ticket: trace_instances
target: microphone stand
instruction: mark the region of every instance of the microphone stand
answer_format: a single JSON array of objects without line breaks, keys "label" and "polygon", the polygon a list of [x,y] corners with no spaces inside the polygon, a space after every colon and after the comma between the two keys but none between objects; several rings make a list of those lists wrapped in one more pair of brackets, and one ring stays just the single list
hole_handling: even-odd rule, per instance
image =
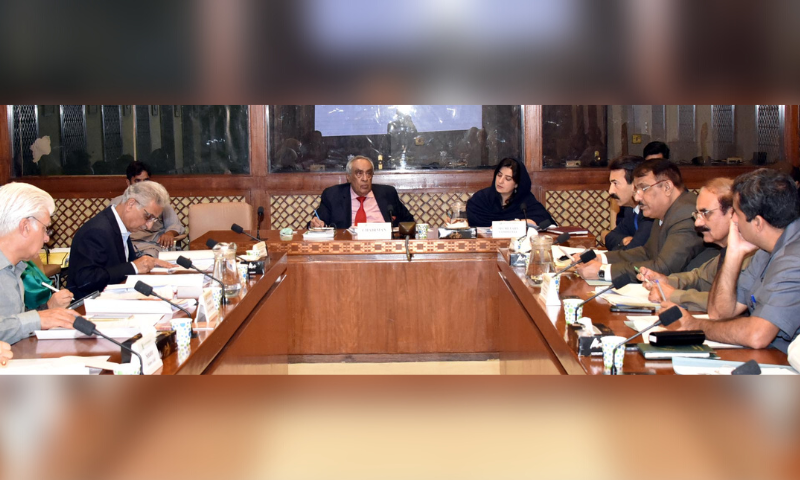
[{"label": "microphone stand", "polygon": [[227,300],[224,293],[225,284],[220,280],[201,270],[195,266],[193,264],[188,258],[181,256],[180,255],[176,261],[178,265],[184,268],[192,269],[217,282],[223,290],[222,301],[223,305],[227,305]]},{"label": "microphone stand", "polygon": [[612,374],[617,375],[618,373],[614,364],[614,360],[617,350],[632,340],[642,335],[648,331],[660,325],[668,326],[678,320],[682,317],[681,310],[677,307],[671,307],[671,308],[659,314],[659,320],[632,336],[623,341],[615,347],[612,353]]},{"label": "microphone stand", "polygon": [[141,355],[130,347],[127,346],[104,334],[96,328],[96,324],[88,320],[81,316],[77,316],[73,324],[73,327],[80,332],[86,335],[97,335],[126,350],[137,356],[140,361],[140,370],[139,375],[143,375],[143,361]]}]

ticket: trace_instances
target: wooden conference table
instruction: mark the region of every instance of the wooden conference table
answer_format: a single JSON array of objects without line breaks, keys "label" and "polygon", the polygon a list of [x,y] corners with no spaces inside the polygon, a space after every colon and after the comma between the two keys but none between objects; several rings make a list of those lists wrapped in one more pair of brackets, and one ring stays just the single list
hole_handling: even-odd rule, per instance
[{"label": "wooden conference table", "polygon": [[[333,241],[304,241],[301,232],[283,241],[277,231],[261,231],[271,253],[265,275],[251,279],[243,294],[224,310],[224,321],[198,333],[187,359],[173,354],[164,360],[163,374],[287,373],[290,355],[294,361],[343,361],[375,356],[407,356],[410,360],[453,356],[457,358],[500,358],[502,374],[603,374],[601,357],[579,357],[569,339],[561,307],[545,307],[522,269],[508,263],[508,240],[488,238],[466,239],[439,239],[433,231],[428,239],[358,241],[346,231],[337,231]],[[111,361],[119,360],[119,350],[106,340],[41,341],[31,337],[12,346],[16,358],[54,357],[66,355],[112,355]],[[635,333],[623,323],[627,315],[610,313],[607,302],[598,299],[584,306],[584,315],[626,337]],[[670,361],[647,361],[637,352],[626,352],[625,373],[673,374]],[[786,355],[776,350],[718,350],[722,359],[743,361],[753,358],[762,363],[787,364]],[[191,242],[190,249],[205,249],[206,239],[236,243],[241,254],[256,242],[243,235],[228,231],[214,231]],[[575,276],[562,279],[561,294],[589,298],[592,288]],[[570,240],[570,247],[594,247],[594,237],[577,237]]]},{"label": "wooden conference table", "polygon": [[[195,324],[198,335],[191,340],[189,355],[184,358],[176,352],[163,359],[164,365],[156,374],[206,374],[263,373],[286,374],[288,369],[286,353],[287,311],[287,297],[284,285],[287,267],[286,254],[272,253],[266,263],[264,274],[252,277],[247,283],[239,297],[232,299],[221,310],[222,321],[202,322]],[[39,341],[34,336],[13,344],[14,358],[52,358],[70,355],[85,356],[109,355],[112,362],[120,362],[120,348],[105,339],[47,340]]]}]

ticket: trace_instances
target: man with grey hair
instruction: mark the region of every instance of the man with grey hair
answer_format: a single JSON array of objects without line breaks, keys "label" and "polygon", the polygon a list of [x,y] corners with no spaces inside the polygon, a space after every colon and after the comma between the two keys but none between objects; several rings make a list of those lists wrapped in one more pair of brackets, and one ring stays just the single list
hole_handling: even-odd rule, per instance
[{"label": "man with grey hair", "polygon": [[93,218],[82,225],[73,238],[70,257],[69,289],[79,298],[112,284],[122,283],[128,275],[147,273],[155,267],[173,267],[174,265],[147,255],[142,255],[136,251],[130,238],[131,233],[152,225],[169,203],[169,196],[164,187],[155,182],[141,182],[133,184],[127,188],[119,204],[110,206]]},{"label": "man with grey hair", "polygon": [[357,156],[349,161],[346,168],[348,183],[333,186],[326,189],[322,193],[320,205],[316,211],[317,215],[311,219],[310,226],[315,227],[331,226],[342,230],[361,223],[376,223],[389,222],[395,225],[399,222],[413,222],[414,219],[400,199],[395,187],[385,185],[373,184],[374,166],[371,160],[364,156]]},{"label": "man with grey hair", "polygon": [[[25,311],[24,290],[21,276],[27,265],[25,261],[34,258],[49,239],[48,231],[55,205],[51,196],[39,188],[23,183],[10,183],[0,188],[0,343],[7,342],[12,344],[31,335],[34,331],[56,327],[71,328],[76,315],[74,311],[61,308]],[[4,361],[11,358],[0,351],[0,356]]]}]

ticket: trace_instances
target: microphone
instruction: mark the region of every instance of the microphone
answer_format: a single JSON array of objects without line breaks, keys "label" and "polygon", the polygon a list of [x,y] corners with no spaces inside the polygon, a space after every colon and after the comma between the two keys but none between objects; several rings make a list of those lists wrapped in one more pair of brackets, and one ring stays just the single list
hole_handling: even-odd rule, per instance
[{"label": "microphone", "polygon": [[394,209],[393,205],[389,204],[387,207],[387,212],[389,217],[390,223],[392,226],[393,227],[394,226],[394,222],[393,218],[394,214]]},{"label": "microphone", "polygon": [[623,341],[614,348],[612,359],[616,354],[617,349],[624,346],[625,344],[659,325],[668,326],[677,321],[683,316],[678,306],[674,306],[659,314],[659,320],[650,325],[634,335]]},{"label": "microphone", "polygon": [[571,237],[569,233],[564,233],[555,238],[554,244],[562,244],[568,242]]},{"label": "microphone", "polygon": [[751,359],[734,369],[731,373],[731,375],[761,375],[761,369],[756,360]]},{"label": "microphone", "polygon": [[161,296],[154,292],[152,286],[149,285],[141,281],[137,281],[134,287],[136,291],[146,296],[153,296],[162,300],[184,312],[191,320],[191,315],[186,309],[175,303]]},{"label": "microphone", "polygon": [[260,240],[260,227],[264,217],[264,208],[263,206],[259,206],[257,210],[257,219],[258,217],[257,226],[257,239]]},{"label": "microphone", "polygon": [[631,283],[632,279],[628,273],[623,273],[612,280],[612,285],[608,287],[593,295],[586,300],[579,304],[577,308],[581,307],[585,304],[599,296],[613,289],[618,289],[623,287]]},{"label": "microphone", "polygon": [[[192,269],[215,281],[219,283],[222,288],[224,288],[224,283],[220,280],[194,266],[190,259],[182,256],[179,256],[175,263],[182,267],[188,269]],[[139,292],[144,294],[144,292]]]},{"label": "microphone", "polygon": [[[523,214],[525,223],[527,228],[527,205],[523,202],[520,206],[520,208]],[[538,227],[532,227],[534,228],[538,231]]]},{"label": "microphone", "polygon": [[595,259],[597,254],[593,250],[589,249],[582,253],[581,254],[579,260],[573,262],[568,266],[556,272],[555,272],[553,276],[556,276],[569,270],[577,265],[582,263],[586,263]]},{"label": "microphone", "polygon": [[260,242],[261,240],[244,231],[242,227],[237,224],[233,223],[230,229],[236,233],[246,235],[257,242]]},{"label": "microphone", "polygon": [[96,335],[100,336],[137,356],[140,361],[140,375],[143,375],[143,363],[141,355],[133,350],[129,347],[102,333],[96,328],[96,324],[80,316],[79,316],[74,319],[73,328],[76,330],[86,335]]},{"label": "microphone", "polygon": [[538,231],[543,231],[547,230],[547,228],[554,225],[554,222],[549,219],[546,219],[540,223],[535,227],[534,228]]}]

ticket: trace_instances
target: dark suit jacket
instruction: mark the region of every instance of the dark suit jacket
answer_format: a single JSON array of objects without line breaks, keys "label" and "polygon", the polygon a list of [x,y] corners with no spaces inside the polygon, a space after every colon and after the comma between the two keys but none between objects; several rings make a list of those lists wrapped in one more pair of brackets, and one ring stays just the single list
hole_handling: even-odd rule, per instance
[{"label": "dark suit jacket", "polygon": [[626,250],[608,252],[606,256],[611,268],[612,279],[625,272],[630,274],[631,278],[635,278],[636,274],[634,266],[645,267],[666,275],[683,271],[688,264],[703,250],[703,238],[696,232],[692,215],[695,209],[696,195],[686,190],[669,208],[663,220],[663,225],[659,225],[659,220],[654,220],[649,239],[644,246]]},{"label": "dark suit jacket", "polygon": [[[616,227],[606,235],[605,240],[606,247],[610,250],[626,250],[645,245],[649,237],[653,223],[653,219],[645,217],[641,211],[637,214],[634,214],[634,209],[630,207],[622,207],[617,216]],[[631,241],[627,246],[622,244],[622,240],[626,237],[633,237]],[[636,227],[638,218],[638,228]]]},{"label": "dark suit jacket", "polygon": [[[345,229],[351,226],[352,217],[350,183],[329,187],[323,191],[317,213],[322,221],[329,225],[339,229]],[[372,191],[385,221],[396,225],[400,222],[415,222],[414,218],[401,201],[395,188],[390,186],[373,184]],[[390,221],[388,209],[392,205],[394,219]]]},{"label": "dark suit jacket", "polygon": [[126,260],[121,232],[110,206],[81,226],[74,236],[70,252],[68,288],[78,299],[97,290],[101,290],[110,284],[116,284],[124,282],[127,275],[136,274],[131,262],[138,257],[129,237],[127,241],[129,254]]}]

